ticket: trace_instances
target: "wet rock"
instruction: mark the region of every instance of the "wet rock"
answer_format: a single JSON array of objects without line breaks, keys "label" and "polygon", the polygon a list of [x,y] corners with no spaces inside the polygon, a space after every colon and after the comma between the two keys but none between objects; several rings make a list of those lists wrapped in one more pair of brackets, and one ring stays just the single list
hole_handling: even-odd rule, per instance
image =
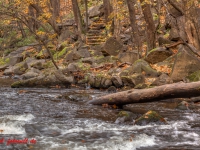
[{"label": "wet rock", "polygon": [[123,63],[127,62],[131,64],[135,62],[135,61],[139,59],[139,56],[137,52],[131,51],[130,52],[126,52],[120,53],[118,57],[121,62]]},{"label": "wet rock", "polygon": [[185,101],[180,102],[177,106],[176,109],[185,110],[189,110],[188,105],[189,107],[189,103]]},{"label": "wet rock", "polygon": [[156,48],[150,51],[145,58],[146,61],[153,64],[164,61],[165,59],[169,57],[173,54],[172,51],[169,50],[163,47],[159,47],[157,48]]},{"label": "wet rock", "polygon": [[183,47],[180,47],[179,51],[176,56],[176,58],[171,75],[172,80],[176,82],[181,81],[187,77],[189,75],[199,70],[200,70],[200,59],[187,52],[187,48],[185,46],[181,46]]},{"label": "wet rock", "polygon": [[111,86],[106,90],[110,93],[116,93],[117,91],[116,87],[115,86]]},{"label": "wet rock", "polygon": [[121,50],[122,50],[123,46],[120,42],[119,42],[113,37],[111,37],[107,39],[103,47],[102,52],[107,55],[111,55],[115,56],[118,55]]},{"label": "wet rock", "polygon": [[85,93],[67,93],[61,96],[63,97],[67,100],[76,102],[85,101],[91,100],[93,98],[89,95],[91,94]]},{"label": "wet rock", "polygon": [[146,125],[152,123],[160,124],[164,124],[167,123],[165,119],[160,115],[156,112],[155,111],[151,111],[151,110],[149,111],[142,116],[137,119],[136,119],[134,124],[139,125]]},{"label": "wet rock", "polygon": [[167,75],[163,73],[164,74],[162,74],[150,85],[154,86],[158,86],[162,85],[169,84],[173,83],[173,80]]},{"label": "wet rock", "polygon": [[133,121],[137,116],[131,112],[127,111],[120,111],[118,115],[118,117],[115,122],[117,124],[128,122],[133,122]]}]

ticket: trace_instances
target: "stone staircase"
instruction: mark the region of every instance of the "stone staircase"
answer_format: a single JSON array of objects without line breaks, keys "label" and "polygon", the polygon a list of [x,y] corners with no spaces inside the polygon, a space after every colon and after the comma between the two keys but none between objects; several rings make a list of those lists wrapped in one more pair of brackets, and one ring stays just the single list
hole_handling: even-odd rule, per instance
[{"label": "stone staircase", "polygon": [[104,43],[106,39],[106,35],[107,37],[106,33],[104,19],[100,18],[99,19],[93,22],[90,26],[88,32],[86,36],[86,44],[91,46],[100,45]]}]

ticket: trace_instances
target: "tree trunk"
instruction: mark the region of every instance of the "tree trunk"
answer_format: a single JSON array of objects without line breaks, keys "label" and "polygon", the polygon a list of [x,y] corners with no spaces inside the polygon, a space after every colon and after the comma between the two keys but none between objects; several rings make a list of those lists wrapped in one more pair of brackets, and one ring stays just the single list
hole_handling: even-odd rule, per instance
[{"label": "tree trunk", "polygon": [[110,0],[103,0],[104,11],[105,21],[106,23],[110,20],[108,19],[111,12],[111,9]]},{"label": "tree trunk", "polygon": [[146,36],[148,50],[151,50],[155,48],[156,46],[156,30],[155,25],[153,19],[153,17],[151,11],[151,5],[147,2],[144,0],[140,0],[143,13],[145,21],[146,21],[146,31],[147,29]]},{"label": "tree trunk", "polygon": [[84,0],[85,4],[85,30],[87,33],[88,29],[88,0]]},{"label": "tree trunk", "polygon": [[114,105],[112,104],[120,105],[124,105],[134,103],[140,103],[149,102],[167,99],[168,98],[182,98],[191,97],[200,96],[200,81],[196,82],[188,83],[177,83],[160,86],[154,88],[137,90],[138,89],[134,89],[126,91],[116,93],[108,95],[103,96],[95,99],[88,102],[90,104],[98,105],[107,104]]},{"label": "tree trunk", "polygon": [[79,39],[80,40],[82,41],[83,40],[82,37],[83,28],[82,25],[82,19],[80,11],[77,0],[72,0],[72,4],[74,16],[78,29]]},{"label": "tree trunk", "polygon": [[136,0],[126,0],[127,2],[129,13],[130,17],[130,21],[132,30],[132,35],[135,47],[137,47],[138,51],[138,56],[141,49],[141,42],[139,34],[138,27],[137,23],[135,10],[134,5],[136,4]]}]

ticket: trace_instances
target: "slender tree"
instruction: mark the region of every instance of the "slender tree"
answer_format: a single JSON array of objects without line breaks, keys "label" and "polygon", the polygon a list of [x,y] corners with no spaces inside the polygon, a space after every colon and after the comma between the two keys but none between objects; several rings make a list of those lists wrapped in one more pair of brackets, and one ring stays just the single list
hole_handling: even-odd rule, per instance
[{"label": "slender tree", "polygon": [[129,12],[130,20],[132,31],[132,35],[134,43],[134,44],[138,50],[138,56],[141,49],[141,41],[138,29],[137,21],[136,18],[135,7],[134,7],[137,2],[136,0],[126,0],[128,7]]},{"label": "slender tree", "polygon": [[142,9],[142,10],[146,24],[146,37],[148,50],[154,49],[156,46],[156,30],[153,18],[151,11],[151,7],[150,2],[149,0],[148,1],[144,0],[140,0],[141,5]]}]

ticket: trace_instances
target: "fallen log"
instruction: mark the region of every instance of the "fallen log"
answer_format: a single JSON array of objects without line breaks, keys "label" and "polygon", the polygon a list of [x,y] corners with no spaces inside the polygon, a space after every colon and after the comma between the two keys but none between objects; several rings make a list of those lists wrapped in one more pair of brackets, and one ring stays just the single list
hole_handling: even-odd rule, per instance
[{"label": "fallen log", "polygon": [[120,105],[124,105],[134,103],[140,103],[156,101],[162,100],[170,98],[187,98],[191,97],[200,96],[200,81],[197,82],[185,83],[182,82],[164,85],[152,88],[146,89],[139,89],[141,90],[135,89],[129,90],[103,96],[100,97],[95,99],[88,102],[89,104],[100,105],[104,104],[115,105],[113,104]]}]

